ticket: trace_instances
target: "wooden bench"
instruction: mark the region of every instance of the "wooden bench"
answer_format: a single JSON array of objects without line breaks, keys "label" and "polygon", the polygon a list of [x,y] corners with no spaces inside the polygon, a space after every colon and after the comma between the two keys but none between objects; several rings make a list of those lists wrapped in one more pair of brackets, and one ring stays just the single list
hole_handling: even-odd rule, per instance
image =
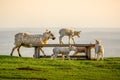
[{"label": "wooden bench", "polygon": [[[49,58],[51,56],[40,56],[39,46],[40,47],[69,47],[69,44],[61,44],[63,45],[59,44],[40,44],[42,45],[37,44],[32,46],[34,47],[34,53],[37,57],[36,58],[42,57],[40,58],[44,57]],[[91,59],[91,47],[95,46],[95,44],[71,44],[72,46],[81,47],[85,47],[86,49],[86,53],[85,54],[87,55],[83,56],[87,58],[87,59]],[[77,57],[75,56],[70,56],[73,57]]]}]

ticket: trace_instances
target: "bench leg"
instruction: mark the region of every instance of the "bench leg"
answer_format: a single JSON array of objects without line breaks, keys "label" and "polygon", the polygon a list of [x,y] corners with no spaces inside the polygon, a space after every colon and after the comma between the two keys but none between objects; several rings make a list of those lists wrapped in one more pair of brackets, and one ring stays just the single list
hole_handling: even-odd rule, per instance
[{"label": "bench leg", "polygon": [[35,47],[35,53],[34,51],[35,58],[39,58],[40,56],[40,52],[39,47]]},{"label": "bench leg", "polygon": [[91,48],[89,46],[88,51],[89,51],[89,55],[88,59],[91,60],[92,56],[91,58]]},{"label": "bench leg", "polygon": [[90,47],[86,47],[86,58],[90,60],[91,58],[91,52]]}]

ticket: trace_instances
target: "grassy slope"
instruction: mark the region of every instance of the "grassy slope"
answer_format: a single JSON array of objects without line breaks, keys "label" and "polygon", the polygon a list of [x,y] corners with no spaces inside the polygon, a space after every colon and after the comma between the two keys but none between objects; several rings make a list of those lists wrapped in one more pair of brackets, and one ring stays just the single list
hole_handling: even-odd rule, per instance
[{"label": "grassy slope", "polygon": [[26,79],[33,80],[120,80],[120,58],[107,58],[103,61],[84,60],[64,60],[64,61],[60,59],[56,60],[45,59],[41,58],[43,59],[24,58],[15,57],[5,56],[0,56],[0,80],[2,79],[3,80],[9,79],[13,80],[13,79],[17,80],[21,79],[22,80]]}]

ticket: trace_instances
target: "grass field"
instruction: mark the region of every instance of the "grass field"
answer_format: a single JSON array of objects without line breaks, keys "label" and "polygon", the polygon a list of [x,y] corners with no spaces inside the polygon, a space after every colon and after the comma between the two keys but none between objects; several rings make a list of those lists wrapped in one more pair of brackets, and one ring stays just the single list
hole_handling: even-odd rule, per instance
[{"label": "grass field", "polygon": [[55,60],[51,60],[50,58],[46,58],[38,59],[28,58],[24,57],[24,58],[17,57],[5,56],[1,55],[0,58],[0,80],[34,80],[120,80],[120,57],[112,58],[105,58],[105,60],[103,61],[85,60],[63,60],[59,59]]}]

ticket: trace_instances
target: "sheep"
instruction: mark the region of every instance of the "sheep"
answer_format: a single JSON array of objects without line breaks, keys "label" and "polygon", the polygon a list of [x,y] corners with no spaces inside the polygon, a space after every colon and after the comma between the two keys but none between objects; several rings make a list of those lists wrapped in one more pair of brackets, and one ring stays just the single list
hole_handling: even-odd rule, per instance
[{"label": "sheep", "polygon": [[62,44],[63,44],[62,38],[65,36],[68,36],[69,38],[69,45],[70,43],[70,39],[72,39],[74,44],[75,44],[74,37],[75,36],[76,36],[80,37],[81,31],[75,31],[71,29],[63,28],[59,30],[60,37],[59,38],[59,43]]},{"label": "sheep", "polygon": [[95,59],[97,54],[97,60],[100,60],[100,55],[103,61],[104,55],[104,48],[102,44],[101,45],[101,41],[97,40],[96,39],[95,50]]},{"label": "sheep", "polygon": [[[38,34],[33,34],[35,35],[25,32],[21,33],[17,33],[15,36],[15,41],[14,45],[15,45],[12,50],[10,54],[12,56],[13,53],[15,49],[17,49],[19,57],[21,57],[20,51],[20,47],[22,46],[30,48],[28,47],[32,47],[32,45],[37,44],[48,44],[48,40],[50,39],[55,40],[55,37],[51,31],[47,31],[42,34],[44,35]],[[42,47],[40,47],[40,49],[45,56],[44,50],[43,52]]]},{"label": "sheep", "polygon": [[[86,48],[84,47],[76,47],[76,51],[74,52],[73,56],[77,55],[81,53],[86,53]],[[95,46],[91,46],[90,49],[90,51],[95,48]]]},{"label": "sheep", "polygon": [[74,56],[79,54],[80,53],[86,53],[86,48],[84,47],[76,47],[76,49],[73,55]]},{"label": "sheep", "polygon": [[75,51],[76,50],[74,46],[70,46],[68,47],[54,47],[53,50],[53,54],[51,55],[51,59],[54,59],[52,58],[57,59],[55,58],[59,55],[57,54],[62,54],[62,57],[64,61],[64,56],[66,56],[70,61],[70,56],[69,55],[70,51]]}]

